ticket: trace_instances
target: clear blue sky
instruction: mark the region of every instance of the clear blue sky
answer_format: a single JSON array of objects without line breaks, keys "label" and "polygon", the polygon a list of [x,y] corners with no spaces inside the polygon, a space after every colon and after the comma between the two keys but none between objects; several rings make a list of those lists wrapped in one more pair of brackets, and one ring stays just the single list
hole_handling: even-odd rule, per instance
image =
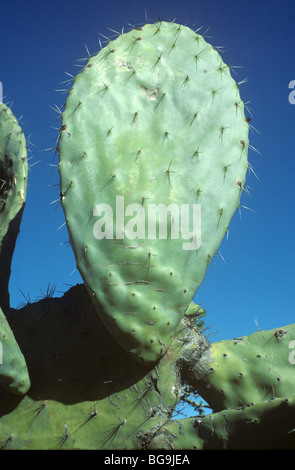
[{"label": "clear blue sky", "polygon": [[179,1],[149,0],[77,0],[73,1],[63,0],[1,0],[0,10],[1,52],[0,78],[6,103],[13,100],[15,114],[22,117],[26,135],[31,135],[30,163],[40,162],[31,167],[27,203],[13,262],[10,286],[12,307],[24,300],[19,288],[34,301],[49,284],[56,285],[57,295],[80,281],[71,248],[63,243],[68,240],[66,228],[57,229],[65,223],[61,207],[50,203],[59,198],[58,174],[54,166],[59,162],[52,152],[44,150],[55,146],[58,130],[57,115],[51,108],[63,105],[66,95],[55,90],[64,88],[63,81],[78,73],[77,60],[87,56],[86,45],[91,54],[99,50],[99,33],[109,37],[112,33],[108,28],[119,31],[131,24],[137,25],[145,22],[145,10],[150,23],[158,18],[180,22],[195,28],[202,26],[211,45],[224,47],[223,59],[227,64],[240,66],[236,80],[249,79],[241,88],[241,95],[252,110],[251,123],[260,133],[251,133],[251,145],[259,150],[260,154],[250,151],[249,158],[260,181],[251,173],[246,184],[251,187],[250,196],[244,195],[241,203],[254,211],[242,210],[241,217],[236,213],[230,225],[229,239],[222,243],[220,250],[225,263],[219,255],[210,266],[205,279],[196,296],[196,302],[201,303],[207,310],[206,322],[214,340],[225,339],[250,333],[256,330],[255,317],[262,330],[294,323],[295,207],[295,106],[288,102],[288,83],[295,78],[294,52],[295,48],[295,0],[185,0]]}]

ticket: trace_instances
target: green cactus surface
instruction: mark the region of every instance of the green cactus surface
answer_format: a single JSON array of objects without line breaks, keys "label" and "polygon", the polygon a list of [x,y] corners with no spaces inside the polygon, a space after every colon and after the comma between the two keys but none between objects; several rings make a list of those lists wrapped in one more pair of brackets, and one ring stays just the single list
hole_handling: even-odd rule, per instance
[{"label": "green cactus surface", "polygon": [[285,398],[277,398],[263,401],[241,409],[228,409],[203,417],[187,418],[180,420],[173,420],[159,430],[150,442],[150,449],[159,450],[248,450],[295,449],[294,419],[295,413],[295,396]]},{"label": "green cactus surface", "polygon": [[[87,449],[141,449],[144,445],[144,432],[151,427],[160,427],[170,418],[181,394],[180,375],[176,365],[176,360],[181,350],[181,344],[171,350],[154,369],[148,369],[136,364],[112,338],[97,315],[87,291],[82,284],[72,288],[60,299],[45,299],[18,310],[11,310],[9,321],[24,352],[30,373],[32,386],[24,398],[14,396],[6,392],[0,393],[0,447],[10,449]],[[185,331],[179,330],[179,339]]]},{"label": "green cactus surface", "polygon": [[112,337],[99,317],[84,285],[76,285],[60,298],[46,298],[17,310],[11,309],[7,318],[26,359],[31,380],[31,386],[25,396],[12,395],[11,390],[2,390],[0,394],[0,448],[10,450],[151,450],[259,448],[295,448],[295,420],[294,397],[288,393],[286,397],[262,400],[251,405],[228,409],[206,415],[175,420],[174,412],[180,401],[184,383],[193,383],[196,367],[203,368],[202,358],[210,351],[210,343],[193,323],[190,316],[184,316],[177,329],[167,352],[156,366],[147,368],[136,362]]},{"label": "green cactus surface", "polygon": [[287,397],[295,382],[295,368],[290,356],[291,352],[290,345],[295,344],[295,324],[269,330],[260,330],[248,336],[213,343],[203,359],[203,370],[196,373],[198,390],[210,405],[214,411],[219,411],[224,409],[245,406],[276,397]]},{"label": "green cactus surface", "polygon": [[92,299],[107,328],[125,350],[141,363],[152,364],[163,356],[180,321],[204,278],[207,269],[228,229],[229,222],[239,205],[248,166],[248,126],[237,84],[218,52],[199,35],[187,27],[162,21],[135,29],[113,40],[89,61],[75,80],[68,96],[63,114],[58,146],[60,161],[61,199],[71,243],[79,270]]},{"label": "green cactus surface", "polygon": [[8,287],[10,275],[12,257],[26,199],[28,169],[26,140],[23,132],[11,110],[4,104],[0,103],[0,306],[5,311],[9,306],[9,294]]},{"label": "green cactus surface", "polygon": [[0,307],[0,391],[5,390],[13,394],[20,395],[24,395],[30,387],[30,382],[26,362],[22,353],[16,341],[13,333],[9,325],[5,316]]}]

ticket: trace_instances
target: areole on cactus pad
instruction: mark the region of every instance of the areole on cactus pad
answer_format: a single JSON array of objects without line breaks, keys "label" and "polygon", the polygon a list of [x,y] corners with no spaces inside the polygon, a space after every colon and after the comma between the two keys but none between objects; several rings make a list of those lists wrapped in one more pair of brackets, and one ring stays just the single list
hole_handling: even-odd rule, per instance
[{"label": "areole on cactus pad", "polygon": [[58,146],[60,161],[61,199],[71,242],[79,271],[103,321],[116,340],[136,359],[147,364],[157,361],[165,352],[176,329],[200,284],[227,231],[230,220],[239,206],[247,169],[248,137],[249,126],[237,85],[218,52],[198,34],[186,26],[162,21],[154,24],[149,24],[121,35],[92,57],[75,80],[68,96],[63,114]]}]

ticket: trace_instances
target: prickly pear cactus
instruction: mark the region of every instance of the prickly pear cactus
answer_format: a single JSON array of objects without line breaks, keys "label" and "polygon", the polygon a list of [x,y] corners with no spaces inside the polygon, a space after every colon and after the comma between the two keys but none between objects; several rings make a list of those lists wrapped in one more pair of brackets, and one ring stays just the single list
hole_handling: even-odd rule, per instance
[{"label": "prickly pear cactus", "polygon": [[119,36],[90,60],[75,80],[68,97],[63,115],[58,147],[60,159],[61,200],[78,268],[100,315],[109,330],[123,348],[137,360],[150,365],[164,354],[178,325],[203,278],[226,232],[232,216],[239,205],[247,168],[248,128],[238,87],[217,51],[198,34],[187,27],[162,21],[155,24],[149,24]]},{"label": "prickly pear cactus", "polygon": [[4,310],[9,307],[9,300],[8,285],[9,281],[12,257],[18,233],[26,198],[28,169],[26,140],[24,136],[23,132],[11,110],[5,105],[0,102],[0,305]]},{"label": "prickly pear cactus", "polygon": [[[294,355],[290,358],[290,345],[295,345],[295,325],[254,333],[249,336],[210,344],[205,335],[204,316],[206,312],[192,300],[239,204],[247,170],[248,126],[237,86],[219,55],[202,37],[186,27],[172,23],[159,22],[136,29],[119,37],[91,59],[75,80],[67,100],[59,136],[61,199],[77,264],[86,284],[74,286],[60,298],[48,297],[17,310],[10,307],[8,289],[11,259],[26,195],[27,167],[25,138],[15,118],[5,105],[0,106],[0,449],[31,450],[45,449],[98,450],[295,449]],[[212,412],[179,420],[174,416],[184,389],[197,394],[212,407]]]}]

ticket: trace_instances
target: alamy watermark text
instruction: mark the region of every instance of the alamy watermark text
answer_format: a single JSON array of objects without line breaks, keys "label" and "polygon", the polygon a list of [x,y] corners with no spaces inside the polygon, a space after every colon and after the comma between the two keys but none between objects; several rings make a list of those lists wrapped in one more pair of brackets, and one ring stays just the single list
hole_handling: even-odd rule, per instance
[{"label": "alamy watermark text", "polygon": [[[93,215],[100,218],[95,222],[93,229],[94,237],[99,240],[104,239],[142,239],[180,239],[185,240],[182,244],[182,250],[197,250],[201,244],[201,204],[179,204],[172,203],[167,206],[164,204],[147,204],[145,207],[141,204],[136,203],[125,205],[124,196],[116,196],[116,200],[115,215],[112,207],[108,204],[103,203],[96,205],[93,211]],[[130,219],[125,223],[125,217]]]}]

